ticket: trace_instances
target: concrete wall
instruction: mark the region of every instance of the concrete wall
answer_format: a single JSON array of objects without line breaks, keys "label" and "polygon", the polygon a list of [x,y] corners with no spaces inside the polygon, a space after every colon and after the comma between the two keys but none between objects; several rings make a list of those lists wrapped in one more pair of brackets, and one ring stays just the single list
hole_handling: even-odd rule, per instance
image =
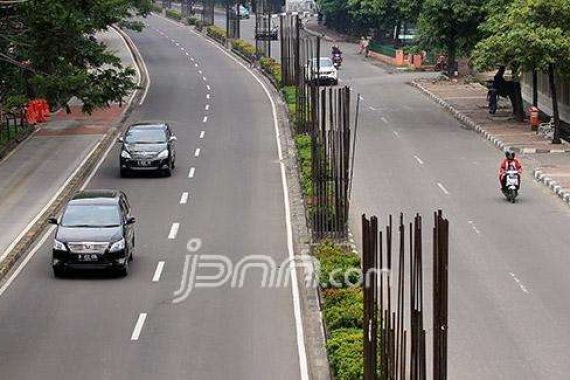
[{"label": "concrete wall", "polygon": [[[570,123],[570,81],[566,80],[567,81],[557,80],[557,93],[559,104],[559,110],[561,119],[567,123]],[[549,115],[552,115],[552,102],[550,95],[548,79],[548,75],[544,73],[539,73],[538,77],[539,107],[543,112]],[[528,103],[532,103],[532,75],[530,72],[524,74],[521,81],[523,99]]]}]

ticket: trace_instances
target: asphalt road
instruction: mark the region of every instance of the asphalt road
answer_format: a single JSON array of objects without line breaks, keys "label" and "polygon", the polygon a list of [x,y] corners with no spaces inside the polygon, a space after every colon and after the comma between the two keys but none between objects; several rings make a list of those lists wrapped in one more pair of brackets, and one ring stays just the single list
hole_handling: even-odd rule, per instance
[{"label": "asphalt road", "polygon": [[[50,268],[51,233],[15,280],[0,297],[0,378],[9,379],[293,379],[300,377],[299,362],[291,287],[261,288],[259,271],[248,271],[243,287],[194,288],[187,297],[174,294],[181,286],[189,240],[194,248],[201,247],[193,254],[225,256],[234,264],[247,255],[264,255],[279,263],[288,257],[283,194],[270,102],[250,75],[212,44],[159,17],[149,16],[146,32],[131,35],[145,59],[152,83],[144,104],[135,111],[132,120],[167,120],[178,137],[176,170],[171,178],[149,177],[119,178],[117,147],[113,148],[89,183],[87,188],[116,188],[127,192],[137,219],[135,258],[128,278],[116,278],[87,274],[60,280],[53,277]],[[207,271],[196,275],[212,275],[217,272]]]},{"label": "asphalt road", "polygon": [[[359,236],[361,213],[377,214],[385,224],[389,213],[397,214],[402,210],[409,219],[417,212],[424,214],[424,228],[432,228],[432,212],[441,207],[451,224],[449,362],[449,379],[567,379],[570,367],[567,355],[570,350],[570,298],[566,296],[570,285],[568,248],[570,244],[570,209],[546,188],[534,181],[528,172],[524,175],[520,197],[515,205],[507,203],[498,188],[498,166],[503,155],[492,145],[473,132],[462,128],[456,120],[430,99],[406,84],[418,74],[393,73],[371,64],[356,54],[352,45],[343,45],[344,62],[339,74],[343,84],[350,84],[363,98],[357,140],[353,195],[351,206],[352,230]],[[432,252],[429,238],[424,248]],[[522,156],[522,162],[531,160],[533,156]]]}]

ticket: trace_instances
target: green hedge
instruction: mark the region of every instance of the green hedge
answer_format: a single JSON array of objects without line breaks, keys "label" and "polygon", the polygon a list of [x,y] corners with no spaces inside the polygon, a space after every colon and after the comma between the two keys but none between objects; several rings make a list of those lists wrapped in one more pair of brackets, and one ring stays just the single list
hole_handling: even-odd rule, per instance
[{"label": "green hedge", "polygon": [[390,45],[383,45],[375,41],[371,41],[370,44],[370,50],[380,54],[388,56],[394,58],[396,55],[396,48]]},{"label": "green hedge", "polygon": [[[363,344],[363,291],[359,283],[361,270],[359,256],[354,253],[347,247],[343,247],[330,242],[324,242],[317,246],[313,253],[320,261],[320,278],[322,309],[325,326],[328,334],[327,351],[329,361],[336,380],[352,380],[363,379],[363,360],[362,356]],[[344,273],[349,273],[346,277]]]},{"label": "green hedge", "polygon": [[263,57],[259,61],[261,68],[273,78],[276,82],[280,88],[282,84],[281,65],[276,61],[272,58],[267,57]]},{"label": "green hedge", "polygon": [[248,59],[251,60],[255,57],[256,51],[256,47],[248,42],[241,40],[237,39],[239,40],[233,40],[232,43],[232,48],[234,49],[244,56]]},{"label": "green hedge", "polygon": [[189,25],[197,25],[201,23],[201,20],[198,18],[194,16],[189,16],[187,19],[188,26]]},{"label": "green hedge", "polygon": [[334,244],[325,242],[318,246],[315,250],[314,254],[319,259],[321,272],[320,275],[320,284],[322,288],[339,287],[343,287],[358,284],[361,276],[361,269],[359,256],[347,249],[338,246]]},{"label": "green hedge", "polygon": [[208,35],[213,38],[222,43],[225,44],[225,43],[227,39],[226,31],[223,29],[219,27],[214,25],[211,25],[207,27],[207,35]]},{"label": "green hedge", "polygon": [[331,333],[331,335],[327,342],[327,351],[329,355],[329,361],[336,380],[359,380],[363,378],[363,330],[359,329],[341,329]]},{"label": "green hedge", "polygon": [[162,13],[162,9],[163,9],[161,5],[155,3],[153,4],[152,5],[152,11],[156,13]]},{"label": "green hedge", "polygon": [[181,21],[182,20],[182,16],[181,13],[176,10],[172,9],[167,9],[166,11],[166,15],[167,17],[177,21]]}]

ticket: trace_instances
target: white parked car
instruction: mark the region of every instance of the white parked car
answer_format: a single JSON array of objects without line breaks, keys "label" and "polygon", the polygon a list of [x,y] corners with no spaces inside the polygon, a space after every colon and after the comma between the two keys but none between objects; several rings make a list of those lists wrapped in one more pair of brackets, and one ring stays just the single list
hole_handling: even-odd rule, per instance
[{"label": "white parked car", "polygon": [[[321,57],[318,62],[318,73],[317,70],[317,59],[313,59],[308,61],[306,73],[308,80],[318,80],[320,84],[327,84],[338,85],[338,70],[334,66],[332,60],[328,57]],[[314,74],[311,76],[311,72]]]}]

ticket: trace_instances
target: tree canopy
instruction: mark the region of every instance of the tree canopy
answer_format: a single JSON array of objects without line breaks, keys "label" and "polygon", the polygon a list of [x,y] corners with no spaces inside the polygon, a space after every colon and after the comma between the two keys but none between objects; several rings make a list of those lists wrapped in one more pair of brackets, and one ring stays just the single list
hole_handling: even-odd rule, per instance
[{"label": "tree canopy", "polygon": [[150,9],[150,0],[30,0],[13,6],[6,18],[14,27],[0,29],[0,82],[5,98],[10,96],[43,97],[47,98],[51,104],[65,105],[70,98],[75,96],[83,102],[84,111],[89,112],[98,107],[102,107],[114,102],[120,102],[128,92],[135,87],[133,70],[122,66],[120,60],[95,38],[96,32],[108,29],[112,24],[120,24],[126,27],[138,30],[142,29],[142,23],[135,21],[134,16],[145,15]]}]

